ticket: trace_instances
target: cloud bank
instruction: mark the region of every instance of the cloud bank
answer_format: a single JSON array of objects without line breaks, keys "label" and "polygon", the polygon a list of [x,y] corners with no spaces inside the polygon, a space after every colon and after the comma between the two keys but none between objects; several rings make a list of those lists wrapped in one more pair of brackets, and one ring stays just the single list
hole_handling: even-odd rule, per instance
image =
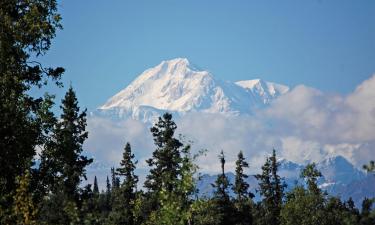
[{"label": "cloud bank", "polygon": [[[178,128],[177,133],[182,134],[188,140],[193,141],[193,150],[208,149],[207,154],[198,161],[202,172],[213,173],[219,171],[219,166],[217,156],[222,149],[227,154],[228,170],[233,170],[236,156],[241,149],[249,161],[251,167],[249,172],[257,172],[263,163],[265,158],[273,149],[277,150],[279,156],[298,163],[305,163],[309,161],[318,162],[329,156],[342,155],[358,167],[372,159],[375,159],[375,75],[360,84],[354,91],[346,96],[342,95],[325,93],[316,89],[302,85],[295,87],[291,91],[272,102],[270,106],[264,109],[260,109],[250,116],[227,117],[219,114],[197,113],[190,113],[176,120]],[[96,158],[116,166],[121,158],[123,147],[127,141],[131,143],[139,161],[138,165],[142,171],[148,169],[144,160],[150,157],[154,147],[148,125],[135,120],[115,121],[91,116],[88,121],[89,138],[85,146],[86,150]]]}]

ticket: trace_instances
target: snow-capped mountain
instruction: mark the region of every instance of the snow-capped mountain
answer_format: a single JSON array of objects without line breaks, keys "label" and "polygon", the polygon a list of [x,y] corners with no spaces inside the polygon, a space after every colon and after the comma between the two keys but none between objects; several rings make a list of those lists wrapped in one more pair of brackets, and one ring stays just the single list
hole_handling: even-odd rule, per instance
[{"label": "snow-capped mountain", "polygon": [[336,157],[331,157],[324,160],[320,163],[318,164],[318,168],[322,173],[327,183],[333,183],[343,185],[347,185],[352,182],[358,180],[362,179],[365,177],[365,173],[359,170],[352,165],[348,160],[341,156],[334,156]]},{"label": "snow-capped mountain", "polygon": [[152,121],[166,111],[179,115],[191,112],[221,113],[227,115],[251,114],[254,109],[263,107],[279,96],[285,94],[290,89],[286,86],[263,81],[258,79],[235,82],[224,81],[214,78],[210,72],[199,70],[190,65],[189,61],[184,58],[177,58],[162,62],[158,65],[145,71],[140,75],[129,85],[124,89],[112,97],[103,105],[98,110],[99,114],[110,116],[116,118],[131,118],[147,122]]},{"label": "snow-capped mountain", "polygon": [[242,87],[247,91],[253,96],[254,96],[254,99],[263,101],[257,104],[268,104],[274,99],[281,95],[285,94],[289,91],[289,87],[284,85],[274,83],[270,82],[266,82],[260,79],[255,79],[251,80],[245,80],[236,82],[236,84]]}]

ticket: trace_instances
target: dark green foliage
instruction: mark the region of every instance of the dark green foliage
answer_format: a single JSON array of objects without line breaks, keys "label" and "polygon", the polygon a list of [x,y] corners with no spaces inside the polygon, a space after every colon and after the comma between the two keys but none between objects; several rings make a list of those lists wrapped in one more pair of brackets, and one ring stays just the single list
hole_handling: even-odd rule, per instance
[{"label": "dark green foliage", "polygon": [[314,224],[329,225],[333,224],[338,225],[352,225],[359,224],[360,217],[359,212],[354,206],[354,202],[350,199],[346,202],[342,202],[339,198],[333,197],[326,198],[325,194],[320,190],[317,184],[317,180],[322,174],[316,169],[315,164],[308,164],[301,173],[301,177],[305,178],[308,189],[306,190],[303,185],[295,187],[292,192],[288,193],[287,200],[282,209],[281,214],[281,223],[285,225],[301,224],[302,225],[316,225]]},{"label": "dark green foliage", "polygon": [[325,224],[349,225],[354,225],[359,223],[359,218],[357,213],[352,211],[350,208],[348,208],[347,204],[343,203],[339,198],[335,197],[330,197],[327,202],[326,204],[324,216],[325,218]]},{"label": "dark green foliage", "polygon": [[88,132],[85,131],[86,127],[86,110],[80,113],[76,96],[71,86],[62,102],[62,107],[63,112],[61,116],[61,120],[57,124],[55,134],[57,142],[56,144],[57,158],[61,159],[57,162],[62,166],[62,177],[66,195],[74,195],[78,190],[78,185],[80,184],[81,178],[86,178],[85,169],[93,160],[81,155],[82,151],[83,151],[82,146],[88,136]]},{"label": "dark green foliage", "polygon": [[324,199],[319,193],[319,195],[309,192],[302,187],[304,186],[298,186],[293,189],[293,191],[287,195],[287,200],[281,212],[281,224],[286,225],[291,225],[298,224],[305,225],[324,224],[325,218]]},{"label": "dark green foliage", "polygon": [[153,157],[147,160],[148,165],[151,167],[150,172],[146,179],[145,186],[149,191],[155,193],[159,192],[163,189],[169,192],[173,192],[175,188],[175,184],[180,174],[180,166],[181,160],[180,149],[183,145],[178,139],[174,138],[174,133],[177,127],[175,123],[173,122],[171,114],[165,113],[162,118],[160,116],[158,121],[151,129],[155,144],[157,148],[153,153]]},{"label": "dark green foliage", "polygon": [[245,199],[249,196],[248,188],[249,190],[249,183],[248,185],[245,181],[246,178],[248,178],[248,175],[244,174],[244,168],[248,168],[249,166],[244,157],[242,151],[240,151],[238,155],[238,158],[236,162],[236,171],[235,182],[233,188],[232,188],[234,192],[236,195],[238,201],[242,201],[240,200]]},{"label": "dark green foliage", "polygon": [[111,201],[112,197],[111,195],[112,191],[111,184],[108,177],[107,175],[106,184],[106,185],[105,202],[104,200],[105,204],[106,207],[107,205],[106,209],[107,207],[108,211],[111,209]]},{"label": "dark green foliage", "polygon": [[221,172],[218,176],[215,182],[216,183],[211,185],[215,188],[214,196],[213,197],[213,201],[215,205],[218,219],[220,224],[224,225],[233,223],[234,219],[233,217],[234,215],[234,206],[231,200],[228,192],[231,185],[228,178],[225,173],[225,156],[223,151],[222,150],[219,156],[219,157],[221,165]]},{"label": "dark green foliage", "polygon": [[161,203],[160,192],[165,192],[177,194],[177,184],[179,179],[181,179],[181,164],[182,160],[181,155],[181,151],[183,144],[173,136],[177,127],[172,119],[172,115],[166,112],[150,130],[152,134],[156,148],[153,153],[151,158],[146,161],[151,168],[144,184],[148,191],[146,194],[148,203],[144,208],[147,215],[151,215],[151,212],[159,209]]},{"label": "dark green foliage", "polygon": [[245,180],[249,176],[244,173],[244,169],[249,167],[248,163],[246,162],[244,157],[242,151],[240,151],[236,163],[235,185],[232,188],[236,195],[236,199],[234,201],[236,212],[235,211],[236,224],[252,224],[252,199],[255,195],[248,191],[249,185]]},{"label": "dark green foliage", "polygon": [[63,189],[64,194],[72,200],[77,201],[78,199],[79,185],[82,178],[86,179],[85,168],[93,161],[85,156],[81,155],[82,151],[83,151],[82,146],[88,135],[89,134],[85,131],[86,125],[86,111],[79,112],[78,102],[71,86],[63,99],[61,108],[62,110],[61,118],[57,123],[53,131],[53,138],[42,152],[40,170],[42,174],[43,174],[51,180],[51,190],[54,191],[57,189]]},{"label": "dark green foliage", "polygon": [[327,224],[328,219],[325,210],[325,199],[323,194],[318,187],[317,183],[317,179],[322,175],[316,168],[315,163],[309,164],[301,171],[301,178],[305,178],[308,187],[308,191],[302,186],[298,186],[294,188],[292,192],[288,193],[286,202],[281,212],[281,218],[282,224],[288,225],[297,224],[305,225],[322,224]]},{"label": "dark green foliage", "polygon": [[[39,63],[30,59],[38,60],[40,56],[47,52],[57,29],[61,28],[55,0],[39,0],[31,1],[9,0],[0,0],[0,7],[0,130],[0,223],[5,223],[6,217],[10,215],[10,210],[16,186],[16,177],[21,176],[26,169],[30,169],[31,162],[36,153],[36,146],[43,146],[53,123],[53,117],[50,111],[51,103],[49,96],[37,98],[30,96],[28,91],[33,88],[41,88],[51,78],[57,82],[65,69],[59,68],[45,68]],[[34,177],[32,173],[31,180],[31,188],[34,188]]]},{"label": "dark green foliage", "polygon": [[111,169],[111,186],[112,190],[115,190],[119,188],[120,186],[120,180],[118,176],[116,174],[115,169],[113,166]]},{"label": "dark green foliage", "polygon": [[136,163],[137,163],[134,159],[134,155],[131,150],[131,146],[128,142],[125,147],[122,160],[120,163],[120,167],[116,169],[118,175],[123,178],[122,184],[118,187],[112,193],[115,197],[112,206],[112,210],[109,216],[109,224],[120,225],[122,224],[127,225],[131,225],[135,224],[133,214],[136,197],[136,190],[137,186],[138,178],[134,173]]},{"label": "dark green foliage", "polygon": [[216,205],[214,201],[210,199],[197,199],[192,205],[192,211],[191,209],[192,215],[192,223],[190,224],[199,225],[216,225],[221,224],[220,218],[219,216],[218,218]]},{"label": "dark green foliage", "polygon": [[93,192],[96,196],[97,195],[99,194],[99,190],[98,185],[97,178],[95,175],[94,179],[94,183]]},{"label": "dark green foliage", "polygon": [[308,164],[301,173],[300,177],[303,178],[305,178],[308,186],[308,190],[312,193],[317,195],[320,193],[320,189],[318,188],[317,181],[322,175],[316,168],[315,162],[311,164]]},{"label": "dark green foliage", "polygon": [[285,184],[283,184],[279,175],[277,174],[278,170],[278,164],[276,156],[276,152],[277,151],[273,150],[272,156],[267,158],[265,163],[262,167],[262,173],[255,176],[259,180],[260,193],[263,197],[262,204],[265,214],[263,219],[265,224],[276,225],[280,224],[280,211],[282,206],[282,202],[284,193]]},{"label": "dark green foliage", "polygon": [[228,193],[230,184],[229,181],[228,177],[225,174],[225,156],[223,151],[222,150],[219,156],[221,167],[221,172],[218,176],[215,182],[216,183],[211,185],[216,189],[214,193],[214,198],[222,200],[224,202],[229,202],[230,198]]},{"label": "dark green foliage", "polygon": [[362,210],[360,222],[361,225],[366,225],[375,224],[375,213],[372,209],[372,206],[374,202],[374,199],[371,199],[365,198],[362,203]]},{"label": "dark green foliage", "polygon": [[52,138],[47,144],[42,152],[39,174],[45,176],[43,179],[49,193],[47,197],[42,202],[42,209],[39,216],[41,223],[52,224],[72,224],[81,223],[84,219],[86,211],[89,204],[93,197],[91,186],[87,186],[83,189],[79,188],[82,178],[86,179],[85,171],[85,167],[93,161],[82,155],[82,146],[88,134],[85,130],[86,126],[86,112],[80,113],[77,100],[73,89],[70,87],[63,100],[61,108],[63,112],[60,119],[56,124],[53,130]]}]

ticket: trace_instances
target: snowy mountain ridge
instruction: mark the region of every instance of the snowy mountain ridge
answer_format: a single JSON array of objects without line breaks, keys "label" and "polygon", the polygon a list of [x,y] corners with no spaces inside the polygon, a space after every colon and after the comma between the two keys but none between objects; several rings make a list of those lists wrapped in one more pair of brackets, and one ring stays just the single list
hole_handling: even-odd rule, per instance
[{"label": "snowy mountain ridge", "polygon": [[166,111],[181,115],[190,112],[221,113],[227,115],[251,114],[254,109],[263,107],[269,104],[275,98],[288,92],[289,88],[286,86],[264,81],[259,79],[234,82],[224,81],[217,79],[208,71],[201,71],[193,67],[186,58],[178,58],[161,62],[160,64],[145,71],[140,75],[129,85],[124,89],[112,97],[103,105],[97,109],[100,114],[108,115],[119,118],[131,118],[147,122],[152,121]]}]

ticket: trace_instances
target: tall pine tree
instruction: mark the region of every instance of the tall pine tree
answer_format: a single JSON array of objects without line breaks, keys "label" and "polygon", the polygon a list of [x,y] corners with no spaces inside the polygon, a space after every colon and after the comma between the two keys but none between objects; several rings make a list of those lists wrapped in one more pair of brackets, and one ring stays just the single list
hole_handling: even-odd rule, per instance
[{"label": "tall pine tree", "polygon": [[248,177],[249,176],[244,173],[244,169],[249,167],[249,166],[244,157],[242,151],[240,151],[236,162],[236,171],[235,181],[234,185],[232,189],[236,195],[238,201],[243,201],[241,200],[246,199],[249,197],[253,197],[253,194],[248,191],[249,187],[249,184],[244,180],[248,178]]},{"label": "tall pine tree", "polygon": [[80,112],[76,95],[72,87],[70,87],[62,101],[62,105],[61,107],[62,111],[61,118],[57,124],[54,133],[54,137],[55,141],[52,145],[52,156],[56,161],[56,166],[58,167],[58,171],[60,175],[60,181],[63,186],[64,193],[68,198],[78,200],[79,186],[82,178],[86,179],[86,172],[85,168],[94,160],[88,158],[82,154],[83,148],[82,148],[84,141],[88,138],[88,133],[86,130],[86,111]]},{"label": "tall pine tree", "polygon": [[265,163],[262,167],[262,173],[255,175],[259,182],[260,193],[263,197],[262,204],[264,211],[263,221],[265,224],[276,225],[280,224],[280,212],[282,205],[283,195],[285,187],[285,184],[283,184],[280,177],[277,172],[278,172],[278,167],[279,165],[277,161],[276,155],[276,151],[273,150],[272,156],[267,158]]},{"label": "tall pine tree", "polygon": [[[49,189],[52,195],[48,200],[55,202],[43,202],[44,206],[41,214],[41,218],[45,218],[45,222],[50,224],[59,223],[73,223],[79,221],[81,217],[79,213],[82,204],[80,195],[84,192],[79,186],[82,179],[86,179],[86,172],[85,168],[93,161],[82,154],[83,148],[81,147],[89,134],[85,131],[86,125],[86,111],[80,112],[77,99],[74,91],[71,86],[67,92],[61,104],[62,113],[60,119],[55,126],[53,135],[51,140],[46,147],[42,151],[40,171],[50,171],[46,173],[51,177],[52,182]],[[54,218],[51,214],[51,210],[56,215]]]},{"label": "tall pine tree", "polygon": [[231,224],[233,221],[233,212],[234,208],[231,201],[229,194],[229,188],[231,185],[228,178],[225,173],[225,156],[223,151],[222,150],[219,156],[221,167],[221,172],[218,176],[215,182],[216,183],[211,185],[215,188],[213,199],[219,219],[221,225]]},{"label": "tall pine tree", "polygon": [[[306,183],[305,185],[299,185],[294,188],[287,196],[287,200],[283,207],[281,211],[281,223],[284,225],[289,225],[300,224],[302,225],[329,224],[329,216],[325,207],[325,199],[317,184],[317,179],[322,175],[316,168],[315,163],[309,164],[301,171],[300,177],[305,179]],[[309,187],[306,191],[305,186]],[[337,219],[337,224],[340,224]]]},{"label": "tall pine tree", "polygon": [[300,177],[305,179],[307,183],[308,187],[308,190],[313,194],[319,195],[321,192],[318,186],[317,181],[322,175],[320,171],[318,169],[317,171],[316,164],[314,163],[310,164],[308,164],[301,173]]},{"label": "tall pine tree", "polygon": [[174,134],[177,127],[172,119],[172,115],[168,113],[165,113],[162,118],[160,116],[158,122],[150,129],[154,139],[154,142],[157,148],[153,153],[153,157],[146,161],[151,168],[150,173],[147,177],[145,183],[145,187],[151,192],[158,192],[164,189],[167,191],[171,192],[174,190],[176,181],[178,179],[179,175],[181,159],[180,153],[180,149],[183,145],[179,140],[174,137]]},{"label": "tall pine tree", "polygon": [[99,194],[99,190],[98,183],[96,175],[94,178],[93,192],[96,196],[97,195]]},{"label": "tall pine tree", "polygon": [[242,151],[240,151],[236,162],[236,167],[235,182],[232,188],[233,191],[236,195],[235,203],[236,211],[236,224],[243,224],[245,225],[252,224],[252,215],[251,211],[252,203],[252,198],[255,196],[250,192],[248,191],[249,185],[245,180],[249,176],[244,173],[244,169],[249,167],[249,166],[244,157]]},{"label": "tall pine tree", "polygon": [[116,169],[118,175],[124,179],[122,183],[115,193],[116,197],[113,203],[112,210],[109,216],[109,220],[110,224],[114,224],[119,225],[123,224],[126,225],[131,225],[135,224],[133,214],[134,206],[136,198],[136,193],[138,178],[134,173],[135,168],[137,163],[134,159],[134,155],[132,152],[130,144],[126,143],[123,154],[123,157],[120,163],[120,167]]}]

